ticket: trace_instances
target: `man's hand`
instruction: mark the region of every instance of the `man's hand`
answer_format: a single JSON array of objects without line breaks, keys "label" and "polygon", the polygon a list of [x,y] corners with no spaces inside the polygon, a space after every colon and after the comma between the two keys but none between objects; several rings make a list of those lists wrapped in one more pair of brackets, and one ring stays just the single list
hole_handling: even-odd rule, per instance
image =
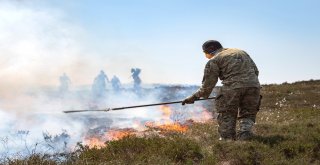
[{"label": "man's hand", "polygon": [[199,98],[193,95],[186,98],[186,99],[182,101],[182,105],[188,104],[192,104],[196,101],[195,100],[199,99]]}]

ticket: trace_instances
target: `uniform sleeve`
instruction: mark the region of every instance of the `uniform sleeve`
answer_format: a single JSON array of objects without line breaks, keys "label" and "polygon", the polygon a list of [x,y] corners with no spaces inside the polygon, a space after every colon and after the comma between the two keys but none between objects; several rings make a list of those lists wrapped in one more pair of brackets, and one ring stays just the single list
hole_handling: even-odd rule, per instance
[{"label": "uniform sleeve", "polygon": [[256,65],[252,59],[251,60],[252,64],[254,68],[255,72],[256,75],[259,76],[259,71]]},{"label": "uniform sleeve", "polygon": [[259,76],[259,71],[255,63],[249,55],[249,54],[244,51],[243,51],[249,58],[255,72],[256,76]]},{"label": "uniform sleeve", "polygon": [[201,87],[194,93],[195,96],[199,98],[201,97],[206,98],[208,98],[210,95],[218,80],[219,74],[219,68],[217,64],[213,61],[209,61],[206,65],[205,67],[203,79]]}]

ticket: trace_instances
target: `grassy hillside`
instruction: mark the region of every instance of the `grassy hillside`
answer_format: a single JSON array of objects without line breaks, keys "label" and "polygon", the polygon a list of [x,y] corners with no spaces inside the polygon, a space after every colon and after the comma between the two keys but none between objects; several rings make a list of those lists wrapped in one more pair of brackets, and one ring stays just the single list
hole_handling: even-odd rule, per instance
[{"label": "grassy hillside", "polygon": [[286,83],[279,85],[266,85],[262,87],[263,99],[261,109],[257,117],[257,121],[254,132],[258,135],[249,141],[238,141],[230,142],[218,141],[217,126],[215,119],[207,123],[195,123],[191,125],[187,132],[183,133],[171,132],[167,132],[160,135],[150,131],[147,136],[143,137],[129,136],[117,141],[107,142],[107,147],[99,149],[95,148],[91,149],[85,146],[79,145],[79,149],[72,154],[64,155],[60,155],[65,158],[58,161],[48,160],[46,155],[35,155],[25,160],[11,160],[9,164],[54,164],[58,163],[67,164],[225,164],[291,164],[320,164],[320,80],[308,81],[298,82],[290,84]]}]

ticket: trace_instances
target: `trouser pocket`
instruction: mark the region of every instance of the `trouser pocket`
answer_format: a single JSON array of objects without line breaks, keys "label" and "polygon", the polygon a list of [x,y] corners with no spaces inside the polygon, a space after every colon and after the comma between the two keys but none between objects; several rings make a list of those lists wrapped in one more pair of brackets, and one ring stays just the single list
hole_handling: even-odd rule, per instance
[{"label": "trouser pocket", "polygon": [[217,113],[220,113],[225,112],[225,105],[223,99],[223,95],[221,94],[217,96],[215,100],[215,105]]}]

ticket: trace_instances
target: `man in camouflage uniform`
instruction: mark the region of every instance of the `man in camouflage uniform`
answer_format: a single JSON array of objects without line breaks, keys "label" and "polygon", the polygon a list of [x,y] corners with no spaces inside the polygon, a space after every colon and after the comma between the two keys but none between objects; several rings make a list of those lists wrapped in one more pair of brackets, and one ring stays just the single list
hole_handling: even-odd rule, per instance
[{"label": "man in camouflage uniform", "polygon": [[[214,40],[209,40],[203,44],[202,48],[206,56],[209,60],[205,67],[202,85],[193,95],[185,99],[182,104],[191,104],[201,97],[208,98],[216,84],[219,78],[222,82],[223,86],[217,95],[215,104],[218,115],[217,120],[219,125],[218,130],[221,140],[235,140],[236,138],[240,140],[246,140],[252,138],[252,127],[255,122],[257,111],[258,113],[261,98],[260,93],[260,84],[258,78],[259,72],[254,62],[246,52],[242,50],[231,48],[223,48],[219,42]],[[238,118],[240,128],[237,134],[236,132],[236,122]]]}]

